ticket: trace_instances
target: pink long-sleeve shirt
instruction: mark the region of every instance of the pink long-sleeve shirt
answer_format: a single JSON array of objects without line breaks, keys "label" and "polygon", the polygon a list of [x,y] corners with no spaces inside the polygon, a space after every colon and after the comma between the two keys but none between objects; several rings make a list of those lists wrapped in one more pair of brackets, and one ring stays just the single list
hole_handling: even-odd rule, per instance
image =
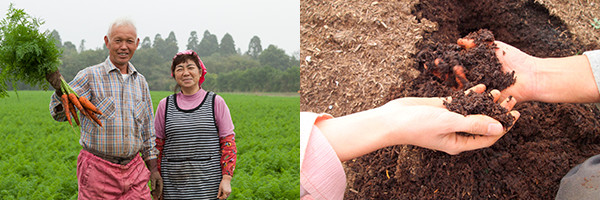
[{"label": "pink long-sleeve shirt", "polygon": [[[214,111],[216,123],[219,131],[219,137],[225,137],[231,135],[235,135],[234,131],[234,127],[229,110],[224,100],[220,95],[216,95],[214,103]],[[191,109],[197,107],[204,99],[207,93],[204,89],[200,89],[197,93],[190,95],[185,95],[181,92],[176,94],[177,100],[177,105],[182,109]],[[165,138],[165,114],[166,98],[163,98],[159,103],[157,109],[156,108],[155,123],[156,137],[163,139]]]},{"label": "pink long-sleeve shirt", "polygon": [[301,185],[300,194],[302,200],[317,199],[325,199],[332,200],[343,199],[344,192],[346,187],[346,176],[342,164],[334,150],[331,146],[328,141],[315,124],[320,121],[332,118],[332,116],[327,114],[318,114],[305,112],[301,112],[300,116],[300,187]]}]

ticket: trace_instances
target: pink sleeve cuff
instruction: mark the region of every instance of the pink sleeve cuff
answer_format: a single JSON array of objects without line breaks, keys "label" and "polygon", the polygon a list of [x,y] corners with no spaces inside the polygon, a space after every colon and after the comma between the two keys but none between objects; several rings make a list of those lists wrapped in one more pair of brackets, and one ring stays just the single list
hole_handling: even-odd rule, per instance
[{"label": "pink sleeve cuff", "polygon": [[[321,132],[314,124],[318,121],[333,118],[329,115],[324,114],[318,115],[305,113],[301,114],[301,142],[304,138],[306,143],[301,145],[301,161],[300,172],[301,194],[301,199],[343,199],[346,186],[346,176],[341,162],[333,149]],[[310,128],[302,126],[308,126],[312,120]]]}]

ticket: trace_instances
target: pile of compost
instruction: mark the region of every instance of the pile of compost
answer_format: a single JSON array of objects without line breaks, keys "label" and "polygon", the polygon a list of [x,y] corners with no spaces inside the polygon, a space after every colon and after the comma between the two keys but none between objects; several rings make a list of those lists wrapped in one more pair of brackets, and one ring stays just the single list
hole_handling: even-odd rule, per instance
[{"label": "pile of compost", "polygon": [[[410,146],[394,146],[346,163],[355,175],[352,187],[347,197],[378,199],[385,198],[412,199],[470,199],[474,198],[497,199],[552,199],[556,194],[561,178],[575,165],[600,152],[599,117],[600,113],[595,106],[580,104],[550,104],[534,102],[520,104],[513,109],[520,111],[522,116],[510,132],[489,148],[466,152],[453,156],[441,152]],[[464,39],[474,39],[477,46],[467,49],[455,43],[435,41],[436,36],[419,44],[421,50],[416,56],[417,64],[413,67],[421,72],[415,79],[391,87],[387,99],[414,96],[429,97],[452,96],[457,100],[447,105],[450,110],[464,114],[487,114],[499,120],[503,117],[507,117],[506,110],[494,105],[489,95],[463,95],[461,90],[482,83],[488,85],[488,92],[492,89],[502,90],[514,83],[514,73],[504,73],[494,51],[494,36],[488,29],[482,29],[467,35]],[[541,47],[535,51],[555,51],[545,54],[565,56],[573,54],[563,53],[569,44],[548,42],[549,47]],[[511,119],[502,119],[503,125],[510,125]],[[470,108],[480,108],[488,104],[489,109],[476,109],[466,112]],[[380,166],[375,167],[370,163],[376,163]],[[547,30],[541,28],[537,30],[541,32]],[[535,34],[539,37],[543,34]]]},{"label": "pile of compost", "polygon": [[[550,57],[575,55],[587,50],[598,49],[598,32],[588,26],[590,13],[596,13],[597,6],[580,1],[566,3],[556,0],[538,0],[474,1],[460,0],[453,2],[439,0],[363,2],[354,0],[344,1],[301,1],[301,111],[326,112],[338,117],[380,106],[392,99],[409,96],[431,97],[450,96],[474,84],[483,83],[496,90],[511,84],[512,75],[501,71],[493,61],[493,54],[474,53],[483,57],[466,60],[490,64],[485,68],[498,75],[481,74],[463,64],[466,81],[457,80],[453,62],[462,60],[445,59],[447,69],[428,70],[435,69],[435,58],[443,58],[444,54],[453,51],[460,53],[460,46],[456,46],[457,39],[482,29],[490,30],[495,39],[512,45],[533,56]],[[345,199],[554,199],[561,179],[571,168],[593,155],[600,153],[600,111],[592,104],[554,104],[528,102],[519,104],[513,108],[521,113],[513,128],[495,144],[489,148],[466,152],[452,156],[445,153],[408,145],[387,147],[344,163],[348,179]],[[467,97],[459,106],[474,103]],[[558,16],[550,15],[547,6]],[[573,9],[573,4],[582,9]],[[440,54],[431,54],[437,50]]]}]

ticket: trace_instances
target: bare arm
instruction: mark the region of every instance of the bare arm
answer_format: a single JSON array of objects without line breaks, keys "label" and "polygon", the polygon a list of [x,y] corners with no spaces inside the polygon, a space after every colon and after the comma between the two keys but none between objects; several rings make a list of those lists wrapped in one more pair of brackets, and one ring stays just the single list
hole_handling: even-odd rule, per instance
[{"label": "bare arm", "polygon": [[[373,109],[337,118],[319,121],[316,125],[327,139],[341,161],[345,161],[368,153],[387,146],[402,144],[409,144],[446,152],[450,154],[457,154],[464,151],[487,147],[493,144],[508,131],[497,121],[485,115],[473,115],[465,116],[449,111],[444,107],[442,98],[402,98],[390,102],[383,106]],[[455,132],[466,132],[481,135],[481,137],[469,137],[457,134]],[[516,102],[513,100],[504,102],[501,105],[510,110]],[[517,119],[520,115],[516,110],[510,113]]]},{"label": "bare arm", "polygon": [[588,58],[584,55],[556,58],[539,58],[531,56],[514,47],[499,41],[495,41],[498,46],[496,54],[503,66],[503,70],[507,72],[515,71],[517,81],[514,85],[502,91],[501,100],[509,96],[514,96],[519,102],[532,101],[539,101],[551,103],[585,103],[600,102],[600,96],[592,70]]}]

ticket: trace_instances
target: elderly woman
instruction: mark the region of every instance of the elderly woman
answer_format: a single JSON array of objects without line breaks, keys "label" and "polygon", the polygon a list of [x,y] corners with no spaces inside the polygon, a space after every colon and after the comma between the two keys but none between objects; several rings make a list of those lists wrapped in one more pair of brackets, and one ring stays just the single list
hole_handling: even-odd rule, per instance
[{"label": "elderly woman", "polygon": [[201,86],[206,73],[206,69],[195,51],[187,50],[176,54],[173,60],[171,68],[171,75],[177,82],[175,93],[161,100],[156,110],[155,123],[157,147],[160,151],[159,157],[160,163],[159,167],[164,183],[164,199],[226,199],[231,192],[231,181],[236,162],[236,152],[234,127],[229,110],[223,98],[212,92],[205,91]]}]

